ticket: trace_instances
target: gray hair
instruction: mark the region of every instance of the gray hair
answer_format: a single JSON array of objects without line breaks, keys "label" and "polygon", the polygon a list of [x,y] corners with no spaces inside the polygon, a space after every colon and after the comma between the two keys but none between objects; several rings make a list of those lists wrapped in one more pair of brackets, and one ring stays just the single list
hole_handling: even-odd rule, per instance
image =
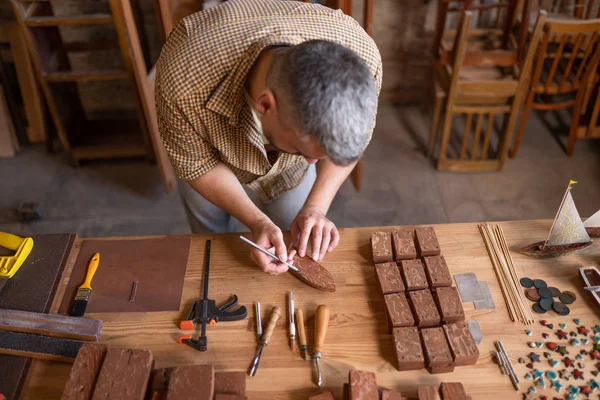
[{"label": "gray hair", "polygon": [[336,165],[347,165],[359,159],[365,148],[370,135],[370,130],[377,107],[377,91],[374,78],[364,60],[351,50],[333,42],[318,40],[311,40],[295,46],[278,51],[267,76],[267,85],[274,93],[284,116],[291,119],[295,128],[305,134],[316,137],[322,149]]}]

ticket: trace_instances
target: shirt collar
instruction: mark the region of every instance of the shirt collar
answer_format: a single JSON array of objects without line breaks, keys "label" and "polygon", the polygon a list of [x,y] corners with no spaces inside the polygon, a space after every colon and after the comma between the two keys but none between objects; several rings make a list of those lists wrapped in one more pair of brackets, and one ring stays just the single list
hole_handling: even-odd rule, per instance
[{"label": "shirt collar", "polygon": [[296,36],[292,36],[272,35],[252,44],[245,52],[229,74],[218,87],[206,104],[206,108],[227,118],[231,125],[237,126],[240,118],[240,113],[246,102],[243,94],[246,77],[262,51],[269,46],[284,45],[292,46],[303,42],[303,38]]}]

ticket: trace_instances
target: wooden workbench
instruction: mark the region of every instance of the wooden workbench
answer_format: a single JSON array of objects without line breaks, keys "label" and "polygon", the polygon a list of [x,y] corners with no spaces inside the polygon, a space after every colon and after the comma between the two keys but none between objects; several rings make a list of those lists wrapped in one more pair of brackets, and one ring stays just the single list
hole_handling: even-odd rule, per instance
[{"label": "wooden workbench", "polygon": [[[461,381],[472,399],[521,398],[520,394],[513,389],[507,376],[501,375],[490,354],[494,347],[493,340],[502,340],[511,357],[518,374],[522,377],[528,369],[516,360],[532,351],[526,344],[531,338],[525,335],[524,329],[534,329],[534,339],[541,341],[541,332],[552,332],[538,323],[530,327],[510,322],[505,304],[487,252],[476,223],[439,225],[435,226],[442,250],[452,274],[474,272],[480,281],[488,281],[496,306],[496,311],[475,311],[471,303],[464,303],[467,319],[478,319],[485,338],[479,347],[481,355],[477,366],[456,368],[453,374],[432,375],[425,371],[397,372],[391,334],[387,333],[384,304],[380,294],[371,259],[370,232],[374,230],[391,230],[395,228],[374,228],[342,229],[340,246],[322,262],[334,275],[338,288],[336,293],[322,293],[305,285],[289,274],[270,276],[259,271],[249,260],[249,248],[233,234],[193,236],[180,312],[101,314],[86,315],[105,321],[100,341],[110,346],[146,349],[151,349],[159,367],[211,362],[219,370],[247,370],[256,350],[253,303],[260,300],[264,318],[274,305],[286,310],[286,291],[294,291],[297,307],[305,310],[309,323],[309,344],[312,343],[312,317],[318,304],[327,304],[331,309],[331,320],[322,363],[325,386],[341,398],[342,383],[347,382],[348,371],[353,368],[377,372],[378,385],[400,391],[406,396],[415,396],[417,385],[434,384],[444,381]],[[271,342],[264,351],[258,374],[253,378],[247,377],[247,393],[250,399],[305,399],[317,390],[313,382],[313,365],[294,354],[289,350],[286,319],[282,316]],[[594,243],[584,254],[546,260],[533,259],[513,253],[514,262],[521,277],[542,278],[551,286],[573,291],[578,297],[568,317],[559,317],[552,311],[542,317],[554,323],[566,322],[570,331],[574,326],[572,319],[576,317],[589,327],[600,322],[600,309],[581,288],[577,267],[600,264],[600,243]],[[202,353],[177,343],[179,334],[178,321],[184,317],[193,300],[201,297],[204,243],[206,239],[212,239],[211,272],[209,295],[219,304],[227,300],[231,294],[237,294],[241,303],[249,308],[247,320],[208,326],[209,351]],[[23,394],[24,399],[59,399],[72,365],[55,362],[34,361]],[[550,227],[551,221],[501,222],[511,250],[544,239]],[[77,243],[54,304],[56,310],[79,248]],[[522,390],[532,383],[523,379]],[[551,369],[543,360],[543,371]],[[585,365],[590,369],[594,363],[588,360]],[[593,378],[588,371],[586,381]]]}]

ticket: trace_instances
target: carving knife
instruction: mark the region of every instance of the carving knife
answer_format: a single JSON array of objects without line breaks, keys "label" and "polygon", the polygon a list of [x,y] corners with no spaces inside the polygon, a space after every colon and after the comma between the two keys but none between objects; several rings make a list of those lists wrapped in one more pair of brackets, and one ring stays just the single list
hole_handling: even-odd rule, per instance
[{"label": "carving knife", "polygon": [[327,333],[328,325],[330,317],[330,309],[325,305],[319,305],[317,308],[315,318],[315,343],[313,355],[317,369],[318,376],[317,379],[317,385],[322,388],[323,384],[322,376],[318,361],[322,358],[323,354],[323,350],[325,339]]},{"label": "carving knife", "polygon": [[94,276],[98,267],[100,259],[100,253],[95,253],[90,262],[88,268],[86,278],[84,282],[79,288],[76,295],[68,315],[79,317],[84,315],[91,292],[92,292],[91,283]]},{"label": "carving knife", "polygon": [[274,307],[271,313],[270,319],[267,326],[262,335],[261,340],[261,344],[258,351],[253,360],[249,373],[249,375],[253,377],[256,373],[258,368],[264,347],[267,345],[274,330],[274,328],[281,314],[281,309],[278,307]]},{"label": "carving knife", "polygon": [[252,241],[248,239],[243,236],[240,236],[240,240],[241,239],[263,253],[282,263],[286,265],[291,269],[298,273],[302,272],[296,267],[289,263],[285,261],[280,260],[276,255],[270,252],[264,248],[258,245]]}]

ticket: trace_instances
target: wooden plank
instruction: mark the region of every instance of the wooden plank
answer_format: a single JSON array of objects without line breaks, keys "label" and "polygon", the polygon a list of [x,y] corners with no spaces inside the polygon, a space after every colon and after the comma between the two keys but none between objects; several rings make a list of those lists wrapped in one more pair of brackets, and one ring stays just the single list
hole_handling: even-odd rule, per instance
[{"label": "wooden plank", "polygon": [[107,24],[112,24],[112,18],[110,14],[88,14],[90,15],[68,16],[49,16],[24,18],[24,22],[27,26],[34,27],[64,26],[67,25],[84,25]]},{"label": "wooden plank", "polygon": [[[220,306],[234,292],[246,307],[256,300],[267,306],[287,307],[285,291],[294,291],[297,307],[306,311],[306,319],[310,326],[316,304],[327,304],[332,312],[321,368],[325,365],[324,376],[326,389],[333,391],[336,399],[342,399],[342,384],[347,381],[346,371],[353,369],[377,371],[377,385],[398,391],[408,398],[416,398],[418,385],[433,385],[443,381],[462,382],[466,392],[476,399],[517,399],[521,393],[515,391],[506,375],[502,375],[489,353],[494,350],[493,340],[501,340],[508,352],[513,365],[525,374],[525,367],[516,361],[530,353],[524,325],[510,322],[506,306],[488,254],[476,223],[434,225],[439,243],[451,274],[474,272],[480,281],[487,281],[497,310],[475,310],[472,304],[464,304],[466,318],[478,321],[486,340],[478,346],[481,356],[475,366],[458,367],[452,375],[432,376],[425,370],[397,371],[392,336],[387,334],[384,303],[369,251],[372,231],[412,230],[414,226],[365,227],[340,229],[340,243],[334,252],[328,254],[322,262],[336,280],[336,293],[323,293],[307,286],[289,274],[269,276],[254,267],[246,244],[235,234],[192,235],[189,261],[180,312],[114,314],[100,313],[93,316],[103,320],[104,327],[100,341],[117,347],[150,349],[160,366],[184,366],[193,363],[213,363],[219,371],[246,371],[256,351],[256,336],[253,319],[218,324],[207,328],[209,343],[208,352],[200,353],[176,343],[180,331],[176,325],[192,302],[201,296],[205,240],[212,239],[211,265],[216,267],[211,269],[209,294]],[[551,286],[576,293],[579,299],[570,306],[571,312],[566,321],[571,329],[572,318],[580,318],[583,326],[595,325],[598,320],[598,311],[589,294],[582,291],[577,269],[582,265],[600,266],[600,243],[595,242],[583,253],[551,259],[529,258],[513,250],[545,238],[552,223],[551,219],[533,221],[501,222],[518,275],[543,278]],[[299,359],[290,351],[287,336],[287,324],[277,324],[272,340],[265,349],[259,371],[255,377],[247,380],[246,394],[250,400],[268,399],[289,400],[305,399],[317,391],[314,381],[314,364]],[[35,361],[28,385],[22,396],[23,400],[44,398],[51,399],[60,398],[69,372],[69,365]],[[595,364],[587,360],[585,374],[590,376]],[[550,388],[543,395],[557,395]],[[67,267],[67,273],[72,266],[73,258]],[[547,314],[538,319],[548,319]]]},{"label": "wooden plank", "polygon": [[128,75],[126,71],[119,70],[115,69],[116,70],[96,70],[74,71],[66,71],[48,72],[44,74],[44,79],[49,82],[79,82],[94,81],[117,80],[127,79]]},{"label": "wooden plank", "polygon": [[94,341],[97,341],[102,327],[102,321],[86,318],[73,317],[53,314],[48,314],[2,309],[0,312],[0,330],[16,332],[31,333],[55,337]]},{"label": "wooden plank", "polygon": [[142,145],[131,145],[124,144],[120,145],[100,145],[80,146],[73,148],[72,153],[73,157],[78,160],[89,159],[120,158],[129,157],[137,157],[144,156],[148,153],[146,147]]},{"label": "wooden plank", "polygon": [[94,344],[84,344],[79,351],[70,373],[69,377],[61,398],[63,400],[89,400],[92,395],[107,349],[106,345]]},{"label": "wooden plank", "polygon": [[83,344],[82,341],[39,335],[16,332],[0,331],[0,354],[29,357],[37,359],[58,361],[65,362],[71,362],[75,359],[80,348]]},{"label": "wooden plank", "polygon": [[478,81],[460,81],[457,86],[457,94],[460,96],[487,96],[496,98],[514,96],[518,88],[518,82],[514,80],[480,80]]},{"label": "wooden plank", "polygon": [[18,25],[14,23],[9,32],[11,52],[23,101],[24,110],[28,125],[27,130],[27,136],[30,143],[41,143],[45,141],[46,133],[46,126],[45,122],[42,95],[36,79],[32,64],[31,59],[27,50],[25,39],[21,34]]},{"label": "wooden plank", "polygon": [[13,122],[6,103],[3,87],[0,85],[0,157],[13,157],[19,149],[13,124]]},{"label": "wooden plank", "polygon": [[104,400],[108,399],[131,400],[140,400],[144,399],[153,363],[153,359],[152,352],[145,350],[119,349],[112,348],[107,351],[93,394],[92,400]]}]

